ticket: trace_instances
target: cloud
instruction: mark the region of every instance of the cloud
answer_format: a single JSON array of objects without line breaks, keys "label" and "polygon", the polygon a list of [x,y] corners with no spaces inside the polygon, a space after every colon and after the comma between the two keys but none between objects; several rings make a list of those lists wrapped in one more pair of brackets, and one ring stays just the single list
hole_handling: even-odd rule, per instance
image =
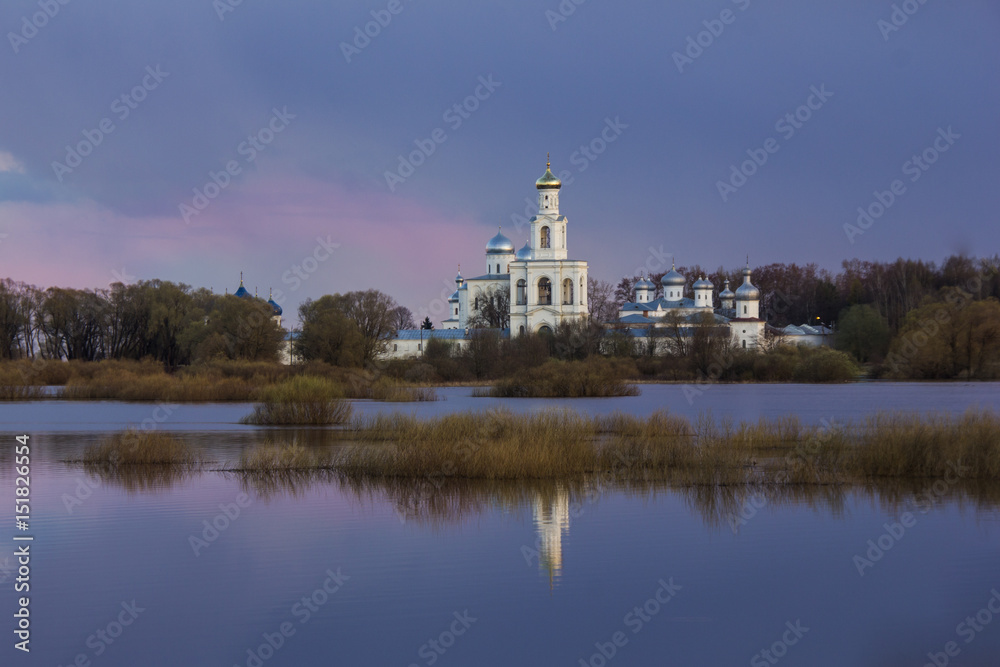
[{"label": "cloud", "polygon": [[5,172],[24,173],[24,167],[11,153],[4,151],[0,151],[0,172]]}]

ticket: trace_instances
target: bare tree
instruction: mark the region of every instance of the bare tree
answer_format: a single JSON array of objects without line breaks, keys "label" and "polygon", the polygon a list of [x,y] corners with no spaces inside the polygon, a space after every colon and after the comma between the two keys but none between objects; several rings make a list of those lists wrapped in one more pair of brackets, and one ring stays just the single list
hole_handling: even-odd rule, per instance
[{"label": "bare tree", "polygon": [[505,286],[500,288],[490,287],[478,301],[479,308],[475,311],[470,319],[470,327],[475,328],[482,328],[505,329],[509,327],[510,319],[510,286]]},{"label": "bare tree", "polygon": [[398,306],[391,311],[391,324],[397,331],[401,329],[412,329],[416,328],[412,313],[409,309],[403,306]]},{"label": "bare tree", "polygon": [[597,280],[589,276],[588,281],[588,306],[591,320],[602,324],[616,321],[619,309],[615,297],[615,289],[609,282]]}]

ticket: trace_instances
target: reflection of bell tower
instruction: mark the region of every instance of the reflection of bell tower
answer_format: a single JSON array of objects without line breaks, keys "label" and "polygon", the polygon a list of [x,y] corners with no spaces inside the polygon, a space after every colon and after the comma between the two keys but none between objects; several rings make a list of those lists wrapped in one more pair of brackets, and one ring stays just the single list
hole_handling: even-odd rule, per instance
[{"label": "reflection of bell tower", "polygon": [[548,571],[551,588],[555,579],[560,578],[562,563],[562,536],[569,530],[569,496],[567,491],[564,487],[558,486],[554,494],[544,493],[537,493],[534,503],[534,519],[539,538],[540,547],[539,562],[540,568],[544,567]]}]

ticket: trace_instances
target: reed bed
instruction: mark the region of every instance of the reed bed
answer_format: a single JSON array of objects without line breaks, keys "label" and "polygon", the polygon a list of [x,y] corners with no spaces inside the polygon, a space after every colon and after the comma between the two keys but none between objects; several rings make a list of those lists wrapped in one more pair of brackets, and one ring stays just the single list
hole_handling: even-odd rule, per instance
[{"label": "reed bed", "polygon": [[879,478],[954,478],[962,480],[1000,480],[1000,419],[992,412],[972,411],[960,416],[880,414],[856,423],[831,428],[807,426],[794,417],[735,423],[705,415],[692,424],[687,419],[661,412],[644,417],[617,414],[606,417],[591,417],[568,411],[547,411],[519,416],[502,409],[422,420],[408,415],[376,415],[352,421],[349,437],[357,443],[336,450],[329,466],[349,474],[391,477],[424,477],[430,475],[480,479],[559,478],[596,474],[622,479],[660,479],[687,484],[819,484],[862,483]]},{"label": "reed bed", "polygon": [[263,444],[242,452],[239,463],[239,470],[246,472],[264,472],[321,469],[330,466],[330,456],[329,452],[308,449],[296,444],[287,445]]},{"label": "reed bed", "polygon": [[171,375],[164,373],[140,373],[130,370],[109,369],[101,370],[89,377],[71,377],[63,390],[63,399],[78,400],[166,401],[171,402],[225,402],[250,400],[257,384],[251,380],[235,377],[216,377],[185,375]]},{"label": "reed bed", "polygon": [[190,447],[185,443],[163,432],[128,429],[104,439],[101,443],[86,448],[82,462],[89,465],[143,466],[171,464],[178,465],[187,465],[195,463],[195,457]]},{"label": "reed bed", "polygon": [[530,367],[497,381],[490,387],[474,391],[475,396],[510,398],[601,397],[636,396],[640,394],[638,387],[625,381],[622,373],[615,364],[607,360],[592,363],[562,362],[553,360],[537,367]]},{"label": "reed bed", "polygon": [[343,396],[343,391],[337,383],[327,379],[310,376],[297,376],[276,384],[262,388],[256,394],[258,402],[251,414],[241,420],[241,423],[257,425],[333,425],[345,423],[350,417],[352,411],[351,404]]}]

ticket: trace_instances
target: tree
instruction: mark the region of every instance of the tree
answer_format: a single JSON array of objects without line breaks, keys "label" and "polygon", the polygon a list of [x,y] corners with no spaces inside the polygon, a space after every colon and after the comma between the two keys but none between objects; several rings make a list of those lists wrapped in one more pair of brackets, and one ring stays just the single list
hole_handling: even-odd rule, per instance
[{"label": "tree", "polygon": [[888,323],[871,305],[852,305],[843,311],[838,319],[838,330],[836,336],[836,348],[849,353],[860,362],[881,361],[888,350],[890,335]]},{"label": "tree", "polygon": [[385,353],[389,341],[396,333],[394,311],[399,306],[393,298],[377,290],[354,291],[342,295],[334,295],[333,298],[347,318],[354,322],[363,337],[363,358],[365,362],[372,362]]},{"label": "tree", "polygon": [[390,324],[395,330],[406,329],[412,329],[416,328],[413,318],[412,312],[407,308],[403,306],[396,306],[391,312]]},{"label": "tree", "polygon": [[591,320],[603,324],[617,321],[619,309],[614,297],[615,289],[608,281],[600,281],[588,276],[588,307]]},{"label": "tree", "polygon": [[510,321],[510,286],[490,287],[478,300],[479,308],[474,310],[469,321],[470,327],[477,328],[508,329]]},{"label": "tree", "polygon": [[497,366],[500,359],[501,347],[501,340],[498,330],[481,328],[470,332],[469,341],[463,355],[467,360],[476,379],[482,379],[492,375]]},{"label": "tree", "polygon": [[295,343],[296,352],[304,360],[319,360],[337,366],[361,366],[365,360],[365,343],[363,335],[355,323],[343,312],[339,297],[326,295],[315,301],[308,299],[299,306],[299,318],[302,325],[300,334]]},{"label": "tree", "polygon": [[429,331],[435,329],[428,315],[422,323],[420,328]]}]

